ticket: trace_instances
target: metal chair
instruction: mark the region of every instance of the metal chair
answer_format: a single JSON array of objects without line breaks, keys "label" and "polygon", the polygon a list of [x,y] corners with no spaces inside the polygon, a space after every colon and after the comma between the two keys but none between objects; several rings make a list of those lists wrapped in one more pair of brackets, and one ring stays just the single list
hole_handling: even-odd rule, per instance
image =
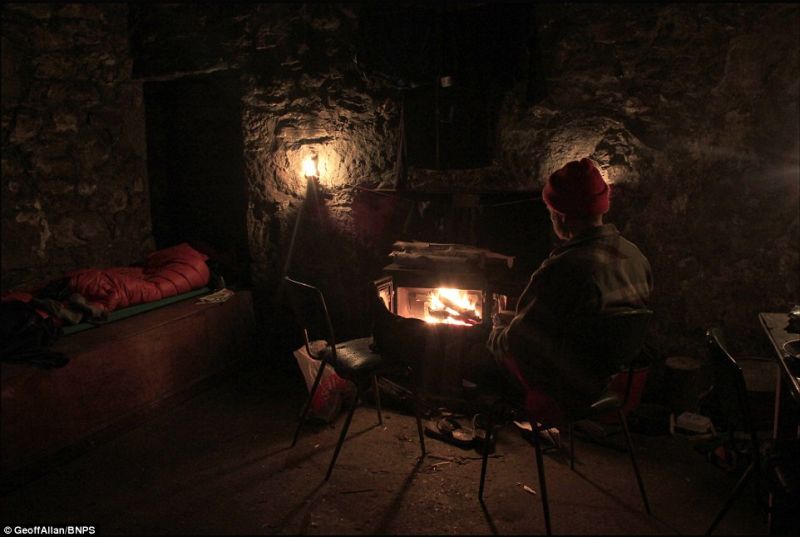
[{"label": "metal chair", "polygon": [[[383,424],[380,400],[380,392],[377,377],[382,373],[401,368],[409,369],[407,365],[394,361],[387,360],[371,349],[372,337],[359,338],[340,343],[336,342],[333,327],[322,292],[314,286],[285,277],[287,294],[296,320],[303,330],[305,346],[309,355],[320,362],[320,366],[307,399],[301,411],[299,422],[295,431],[291,446],[295,445],[326,367],[331,365],[339,376],[354,383],[356,387],[356,395],[349,409],[325,477],[328,481],[345,439],[356,407],[361,397],[371,384],[374,390],[379,425]],[[422,425],[420,420],[416,390],[412,381],[413,404],[419,437],[422,456],[426,454]],[[328,343],[321,352],[312,352],[310,342],[315,339],[322,339]]]},{"label": "metal chair", "polygon": [[[570,440],[570,468],[574,469],[575,450],[574,446],[573,423],[579,420],[600,416],[615,412],[622,426],[633,468],[644,506],[647,513],[651,512],[643,481],[640,474],[625,416],[622,411],[630,395],[636,362],[644,346],[647,327],[652,315],[651,310],[628,310],[616,313],[576,320],[562,337],[562,349],[591,359],[596,366],[609,375],[626,368],[628,375],[625,391],[622,395],[609,391],[587,406],[571,413],[561,422],[552,422],[538,414],[538,409],[523,407],[522,412],[531,423],[546,531],[550,536],[551,528],[549,506],[540,436],[540,431],[556,426],[568,425]],[[491,411],[489,417],[484,447],[478,498],[482,502],[491,436],[495,434],[494,423],[497,412]],[[526,395],[536,392],[518,370],[514,372]],[[508,408],[508,402],[500,399],[499,404]]]},{"label": "metal chair", "polygon": [[[716,400],[727,422],[724,428],[729,432],[742,430],[749,438],[750,463],[744,471],[720,510],[713,519],[705,534],[710,536],[748,483],[753,480],[756,500],[761,505],[761,487],[764,482],[768,492],[774,496],[780,496],[792,512],[800,499],[800,474],[798,474],[798,464],[800,460],[800,445],[797,438],[784,444],[777,444],[765,452],[766,460],[762,459],[762,449],[752,417],[747,389],[743,372],[729,351],[722,330],[718,328],[712,328],[705,334],[711,360],[713,379],[712,391],[716,394]],[[769,514],[770,534],[773,534],[773,512],[774,504],[766,506]],[[795,514],[789,514],[795,520],[793,534],[800,530],[800,524]]]}]

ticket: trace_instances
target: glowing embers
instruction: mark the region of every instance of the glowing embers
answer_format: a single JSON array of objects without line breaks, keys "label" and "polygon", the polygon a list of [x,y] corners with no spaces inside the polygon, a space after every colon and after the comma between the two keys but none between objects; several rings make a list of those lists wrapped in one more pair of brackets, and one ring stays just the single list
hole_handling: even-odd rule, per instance
[{"label": "glowing embers", "polygon": [[483,292],[476,290],[465,290],[449,288],[413,288],[399,287],[397,293],[397,312],[399,316],[416,318],[431,323],[441,323],[468,326],[478,324],[482,321],[483,299]]}]

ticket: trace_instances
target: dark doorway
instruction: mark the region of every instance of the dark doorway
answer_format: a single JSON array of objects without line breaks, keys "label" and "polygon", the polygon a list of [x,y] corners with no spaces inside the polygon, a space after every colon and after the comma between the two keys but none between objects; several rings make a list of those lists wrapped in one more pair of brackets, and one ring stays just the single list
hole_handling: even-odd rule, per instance
[{"label": "dark doorway", "polygon": [[162,249],[185,241],[210,256],[209,266],[226,279],[226,284],[248,285],[250,260],[246,224],[247,197],[243,169],[243,158],[241,93],[237,76],[226,73],[187,77],[171,81],[152,81],[144,84],[147,128],[148,168],[150,183],[153,232],[157,247]]}]

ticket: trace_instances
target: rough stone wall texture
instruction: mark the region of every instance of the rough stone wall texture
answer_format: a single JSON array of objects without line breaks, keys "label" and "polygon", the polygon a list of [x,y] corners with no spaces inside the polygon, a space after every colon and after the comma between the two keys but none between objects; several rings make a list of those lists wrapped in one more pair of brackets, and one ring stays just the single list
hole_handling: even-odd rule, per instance
[{"label": "rough stone wall texture", "polygon": [[[353,331],[363,330],[366,298],[362,291],[367,277],[389,252],[388,244],[375,244],[385,237],[369,231],[381,228],[380,222],[362,220],[372,218],[374,210],[359,211],[356,206],[372,207],[376,200],[359,202],[358,187],[372,187],[394,181],[399,114],[394,94],[380,82],[360,71],[354,61],[357,38],[357,6],[352,4],[267,4],[232,5],[150,5],[132,8],[135,74],[149,80],[229,69],[239,73],[242,82],[244,165],[249,207],[247,217],[253,281],[263,321],[268,325],[277,325],[275,292],[283,272],[324,287],[340,337],[359,335]],[[320,177],[320,196],[311,198],[303,171],[303,160],[316,154]]]},{"label": "rough stone wall texture", "polygon": [[[265,283],[274,282],[287,266],[291,275],[325,284],[334,313],[344,326],[358,325],[363,311],[363,293],[353,295],[353,290],[362,290],[370,263],[389,252],[357,231],[371,222],[357,220],[360,213],[352,210],[357,193],[354,188],[392,182],[396,158],[398,109],[391,93],[378,82],[359,72],[353,62],[357,25],[356,14],[347,8],[317,4],[284,18],[267,16],[271,8],[259,13],[264,17],[256,29],[256,40],[280,61],[281,69],[252,70],[247,80],[244,118],[245,140],[245,163],[250,183],[250,242],[256,264],[254,275]],[[301,172],[303,160],[313,154],[317,155],[322,192],[316,201],[306,195],[306,181]],[[290,240],[301,205],[303,209],[295,245]],[[295,38],[275,40],[275,36],[300,36]]]},{"label": "rough stone wall texture", "polygon": [[146,155],[141,84],[132,80],[127,34],[127,8],[125,4],[12,4],[2,6],[2,289],[23,288],[41,283],[80,267],[125,265],[135,261],[152,248],[146,174]]},{"label": "rough stone wall texture", "polygon": [[549,174],[568,160],[590,155],[600,162],[615,185],[610,219],[651,258],[655,280],[653,333],[659,348],[668,353],[703,355],[704,330],[714,325],[725,327],[736,350],[746,353],[770,353],[756,317],[759,311],[785,311],[800,300],[800,238],[798,190],[800,183],[800,141],[798,119],[800,68],[800,7],[788,4],[590,5],[538,5],[537,30],[549,96],[534,106],[524,101],[522,87],[508,96],[498,130],[501,162],[511,176],[540,186]]}]

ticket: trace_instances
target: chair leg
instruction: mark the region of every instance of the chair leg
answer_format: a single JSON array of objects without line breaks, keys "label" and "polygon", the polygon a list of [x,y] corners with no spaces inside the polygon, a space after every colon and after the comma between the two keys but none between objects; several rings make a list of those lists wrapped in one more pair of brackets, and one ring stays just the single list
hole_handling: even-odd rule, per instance
[{"label": "chair leg", "polygon": [[485,481],[485,477],[488,464],[488,457],[490,449],[494,427],[494,413],[491,409],[488,414],[488,420],[483,449],[482,456],[482,464],[480,477],[479,492],[478,497],[481,502],[483,501],[483,493]]},{"label": "chair leg", "polygon": [[382,412],[381,407],[380,392],[378,383],[377,376],[373,375],[372,378],[373,388],[375,396],[376,405],[378,420],[379,425],[383,425]]},{"label": "chair leg", "polygon": [[538,473],[543,510],[547,535],[552,535],[549,507],[549,503],[547,493],[545,474],[541,446],[541,440],[539,436],[540,429],[534,418],[531,423],[536,457],[537,469]]},{"label": "chair leg", "polygon": [[291,445],[291,447],[294,447],[297,441],[301,429],[304,423],[312,402],[313,398],[322,378],[325,368],[327,364],[324,361],[320,361],[320,366],[309,394],[301,411],[299,422],[296,428]]},{"label": "chair leg", "polygon": [[727,512],[741,492],[743,488],[749,480],[754,470],[754,464],[752,461],[737,483],[735,487],[722,508],[718,513],[713,521],[705,533],[705,535],[710,535]]},{"label": "chair leg", "polygon": [[575,452],[575,443],[574,428],[573,423],[569,423],[568,427],[568,431],[570,442],[570,466],[571,470],[574,470]]},{"label": "chair leg", "polygon": [[619,419],[622,425],[627,444],[628,449],[635,474],[646,512],[651,515],[651,510],[644,486],[635,456],[634,450],[626,419],[620,408],[617,412]]},{"label": "chair leg", "polygon": [[357,389],[355,397],[344,422],[334,453],[325,477],[326,482],[329,479],[338,456],[347,434],[355,409],[359,401],[361,393],[361,387],[360,383],[357,383]]},{"label": "chair leg", "polygon": [[426,451],[424,436],[419,407],[419,403],[418,392],[415,379],[411,371],[411,383],[410,383],[412,394],[412,404],[414,411],[420,444],[421,452],[421,457],[425,457]]}]

